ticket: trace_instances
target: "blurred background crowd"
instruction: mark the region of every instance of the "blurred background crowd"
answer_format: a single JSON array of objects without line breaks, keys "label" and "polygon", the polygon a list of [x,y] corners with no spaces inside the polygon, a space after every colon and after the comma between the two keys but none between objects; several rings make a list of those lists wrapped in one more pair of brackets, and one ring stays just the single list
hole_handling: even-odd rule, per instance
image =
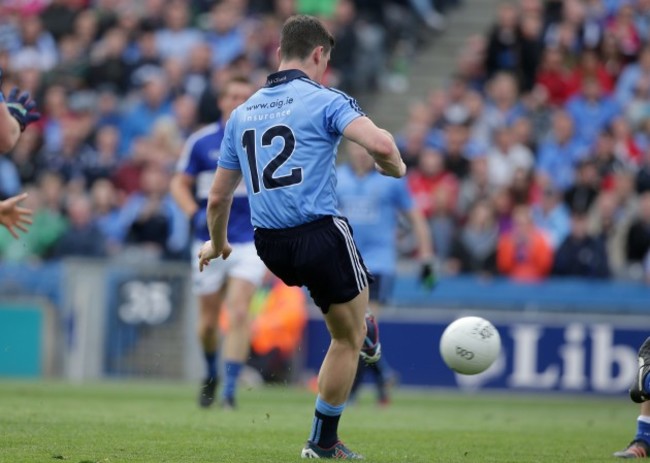
[{"label": "blurred background crowd", "polygon": [[[175,259],[188,257],[189,223],[169,196],[169,181],[185,138],[197,128],[220,117],[215,103],[221,84],[232,75],[246,74],[259,86],[275,68],[280,26],[286,17],[298,12],[319,15],[338,39],[326,81],[370,103],[377,92],[406,90],[405,63],[417,58],[419,47],[444,26],[443,12],[455,5],[454,0],[275,0],[141,0],[4,0],[0,9],[0,66],[4,71],[4,92],[16,84],[36,97],[44,119],[28,127],[14,151],[0,160],[0,199],[28,191],[27,205],[37,211],[31,232],[17,241],[0,229],[0,257],[4,260],[40,260],[72,255]],[[408,183],[417,204],[428,220],[440,269],[445,274],[473,273],[506,275],[528,281],[555,275],[650,280],[650,0],[522,0],[503,4],[490,31],[472,36],[458,54],[457,66],[446,88],[432,89],[428,99],[414,103],[396,140],[410,169]],[[408,238],[401,241],[404,256],[409,257]]]},{"label": "blurred background crowd", "polygon": [[538,280],[551,275],[595,278],[648,279],[650,269],[650,0],[522,0],[499,5],[496,22],[486,34],[470,37],[459,54],[455,73],[446,88],[432,90],[427,101],[414,104],[398,141],[404,156],[413,168],[408,181],[419,205],[428,217],[438,256],[448,273],[474,272],[507,275],[524,281]]}]

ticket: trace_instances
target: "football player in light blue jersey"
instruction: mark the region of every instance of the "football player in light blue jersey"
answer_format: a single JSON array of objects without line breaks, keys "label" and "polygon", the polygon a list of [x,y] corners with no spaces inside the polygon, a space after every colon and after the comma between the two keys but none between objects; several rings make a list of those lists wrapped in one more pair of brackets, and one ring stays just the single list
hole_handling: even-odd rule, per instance
[{"label": "football player in light blue jersey", "polygon": [[[399,215],[405,215],[411,223],[417,243],[417,250],[421,265],[420,276],[424,284],[431,285],[433,277],[433,253],[430,235],[424,216],[414,204],[405,179],[394,179],[380,175],[373,167],[373,162],[364,149],[356,143],[346,142],[344,146],[350,162],[338,168],[338,179],[337,190],[340,210],[348,219],[355,233],[355,241],[367,267],[374,276],[374,280],[369,286],[369,306],[377,319],[380,305],[386,303],[391,291],[397,264],[397,236]],[[392,373],[385,361],[385,356],[383,352],[381,357],[376,363],[364,365],[360,362],[351,394],[354,398],[366,369],[372,370],[378,391],[378,400],[381,405],[387,405],[389,401],[387,383]]]},{"label": "football player in light blue jersey", "polygon": [[[206,373],[199,397],[200,406],[207,407],[213,403],[218,380],[217,337],[220,310],[224,302],[229,314],[229,328],[222,344],[225,378],[221,401],[222,407],[233,408],[235,404],[235,391],[239,373],[248,355],[250,331],[249,307],[256,287],[260,285],[266,270],[255,249],[248,200],[245,186],[242,181],[235,190],[227,235],[236,251],[231,260],[217,263],[205,272],[199,272],[198,263],[193,259],[193,273],[194,291],[198,298],[200,311],[198,333],[205,357]],[[206,218],[208,196],[220,154],[219,148],[223,138],[225,122],[234,108],[252,95],[252,86],[246,79],[234,78],[226,83],[221,90],[218,103],[222,114],[222,121],[211,124],[197,131],[188,138],[177,166],[177,172],[172,180],[171,191],[176,201],[191,220],[194,232],[193,254],[196,255],[204,242],[210,239]]]},{"label": "football player in light blue jersey", "polygon": [[270,270],[290,286],[306,286],[316,304],[322,311],[332,339],[319,373],[319,390],[310,437],[300,456],[304,458],[360,459],[360,455],[347,448],[338,438],[338,423],[355,376],[360,350],[369,362],[378,360],[379,348],[376,327],[371,323],[367,328],[365,315],[368,305],[368,283],[372,279],[354,242],[350,226],[337,209],[335,162],[338,144],[343,136],[362,145],[374,160],[379,173],[394,177],[403,177],[407,169],[391,135],[378,127],[362,113],[354,100],[343,93],[321,85],[334,42],[332,36],[316,18],[308,16],[292,16],[283,25],[279,54],[279,71],[269,76],[265,86],[234,111],[226,127],[219,164],[211,190],[208,206],[208,218],[211,240],[202,247],[199,258],[201,268],[217,257],[227,258],[234,252],[227,240],[226,231],[234,191],[243,174],[247,186],[258,254]]}]

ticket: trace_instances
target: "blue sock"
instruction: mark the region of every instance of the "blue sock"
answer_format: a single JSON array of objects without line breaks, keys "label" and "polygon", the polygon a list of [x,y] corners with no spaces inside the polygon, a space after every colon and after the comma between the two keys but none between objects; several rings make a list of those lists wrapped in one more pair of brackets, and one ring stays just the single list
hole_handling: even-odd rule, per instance
[{"label": "blue sock", "polygon": [[206,374],[207,378],[211,378],[216,379],[217,377],[217,352],[204,352],[204,356],[206,364]]},{"label": "blue sock", "polygon": [[331,448],[338,440],[337,430],[340,417],[345,407],[345,403],[337,406],[329,404],[321,399],[319,394],[317,398],[315,408],[315,416],[312,425],[312,429],[308,440],[322,448]]},{"label": "blue sock", "polygon": [[650,445],[650,417],[644,416],[639,416],[637,420],[637,433],[634,440],[642,440]]},{"label": "blue sock", "polygon": [[243,364],[241,362],[225,361],[225,378],[224,387],[222,395],[224,399],[230,400],[234,400],[237,381]]}]

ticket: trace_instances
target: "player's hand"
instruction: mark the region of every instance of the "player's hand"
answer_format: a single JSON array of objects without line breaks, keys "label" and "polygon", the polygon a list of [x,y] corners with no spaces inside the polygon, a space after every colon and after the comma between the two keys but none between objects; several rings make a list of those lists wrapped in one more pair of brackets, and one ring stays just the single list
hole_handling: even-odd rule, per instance
[{"label": "player's hand", "polygon": [[432,290],[436,286],[437,282],[437,278],[433,264],[428,262],[426,262],[421,264],[419,279],[422,286],[428,290]]},{"label": "player's hand", "polygon": [[388,172],[377,163],[375,163],[375,167],[376,171],[382,175],[392,177],[399,178],[403,177],[406,173],[407,169],[405,164],[403,161],[399,161],[401,162],[399,174],[397,176],[392,174]]},{"label": "player's hand", "polygon": [[30,96],[28,92],[20,93],[20,90],[16,87],[14,87],[9,94],[7,101],[7,107],[10,113],[18,122],[20,126],[21,132],[25,130],[26,126],[40,119],[42,115],[35,110],[36,106],[36,102],[30,99]]},{"label": "player's hand", "polygon": [[375,162],[375,170],[382,175],[386,176],[390,176],[389,175],[379,164]]},{"label": "player's hand", "polygon": [[204,267],[208,266],[210,261],[217,258],[221,257],[225,260],[228,258],[232,251],[232,247],[230,245],[226,240],[223,247],[220,251],[216,251],[213,246],[210,240],[204,243],[200,250],[198,255],[199,261],[199,269],[202,273]]},{"label": "player's hand", "polygon": [[0,201],[0,224],[7,228],[8,230],[15,239],[20,238],[16,230],[16,229],[24,232],[28,231],[27,226],[32,224],[31,215],[32,217],[32,210],[21,207],[17,204],[27,198],[27,193],[23,193],[23,194],[10,198],[4,201]]}]

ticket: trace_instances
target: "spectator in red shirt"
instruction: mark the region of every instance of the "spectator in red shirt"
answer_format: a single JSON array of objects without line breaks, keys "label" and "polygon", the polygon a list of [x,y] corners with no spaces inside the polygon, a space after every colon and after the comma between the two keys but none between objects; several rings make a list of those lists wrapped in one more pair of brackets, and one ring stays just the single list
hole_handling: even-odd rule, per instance
[{"label": "spectator in red shirt", "polygon": [[433,148],[427,148],[422,151],[419,159],[418,168],[409,175],[408,180],[409,188],[415,200],[417,206],[427,219],[431,218],[442,209],[449,211],[454,210],[457,201],[458,193],[458,182],[454,175],[444,170],[444,158],[441,152]]},{"label": "spectator in red shirt", "polygon": [[580,61],[573,71],[570,78],[569,85],[570,96],[573,96],[581,91],[583,87],[583,83],[585,79],[589,78],[597,80],[600,84],[601,90],[604,95],[608,95],[614,90],[614,80],[600,60],[596,50],[589,49],[584,51],[581,56]]},{"label": "spectator in red shirt", "polygon": [[635,24],[635,11],[632,3],[623,3],[618,11],[618,14],[611,20],[607,26],[607,32],[611,33],[615,39],[618,49],[626,58],[631,59],[637,55],[641,47],[641,39]]},{"label": "spectator in red shirt", "polygon": [[546,92],[548,102],[554,106],[560,106],[564,104],[571,95],[572,85],[572,77],[570,72],[564,61],[564,57],[562,51],[558,48],[547,48],[544,53],[541,66],[536,79],[536,83],[538,87]]}]

